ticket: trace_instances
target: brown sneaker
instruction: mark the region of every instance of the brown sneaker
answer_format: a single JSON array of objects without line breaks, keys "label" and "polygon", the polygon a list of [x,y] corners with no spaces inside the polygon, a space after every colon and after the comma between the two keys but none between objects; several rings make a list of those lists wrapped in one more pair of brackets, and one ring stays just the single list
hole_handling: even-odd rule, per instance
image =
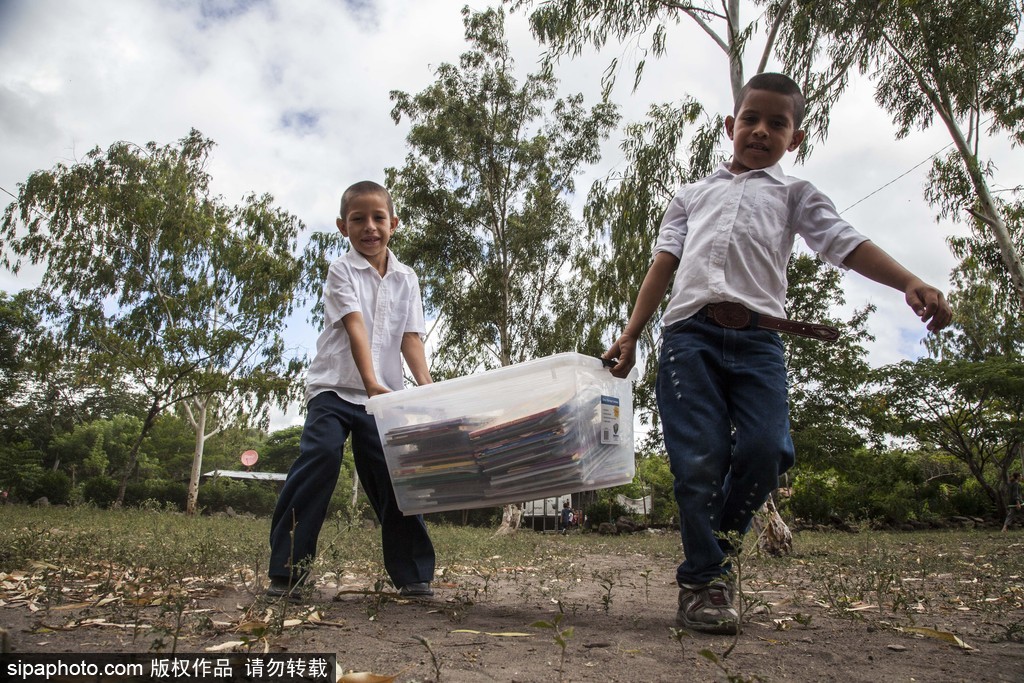
[{"label": "brown sneaker", "polygon": [[739,616],[732,604],[732,592],[727,582],[722,580],[717,580],[703,585],[680,584],[676,622],[678,626],[708,633],[733,635],[739,632]]}]

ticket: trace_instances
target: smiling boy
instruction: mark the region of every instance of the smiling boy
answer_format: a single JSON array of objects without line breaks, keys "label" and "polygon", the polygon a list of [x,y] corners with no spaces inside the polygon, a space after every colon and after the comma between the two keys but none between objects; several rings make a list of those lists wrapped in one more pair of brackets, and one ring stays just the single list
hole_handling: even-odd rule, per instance
[{"label": "smiling boy", "polygon": [[331,264],[323,290],[325,326],[307,376],[307,415],[300,441],[300,454],[288,473],[272,519],[268,596],[298,600],[315,556],[317,541],[340,471],[345,442],[351,433],[355,467],[363,488],[381,524],[384,567],[403,596],[430,596],[436,556],[422,516],[404,516],[398,507],[374,417],[364,410],[368,397],[404,388],[402,357],[418,385],[431,383],[422,337],[425,327],[419,284],[415,272],[397,260],[387,246],[399,223],[389,191],[375,182],[365,181],[352,185],[343,193],[337,227],[349,241],[351,249]]},{"label": "smiling boy", "polygon": [[797,84],[785,75],[765,73],[754,77],[741,90],[732,116],[725,118],[725,130],[733,145],[733,157],[712,175],[682,188],[666,210],[654,250],[654,257],[624,331],[603,356],[618,361],[611,373],[624,378],[635,363],[636,340],[659,307],[670,282],[673,289],[664,315],[656,394],[680,515],[684,557],[676,572],[679,594],[676,621],[680,626],[711,633],[736,633],[739,625],[729,558],[734,549],[725,536],[748,531],[753,515],[777,486],[779,477],[795,460],[788,415],[787,374],[779,330],[815,336],[812,325],[785,320],[786,268],[798,234],[823,259],[903,292],[907,303],[932,332],[944,328],[952,317],[942,292],[919,279],[842,219],[829,199],[808,182],[785,175],[777,162],[803,142],[804,98]]}]

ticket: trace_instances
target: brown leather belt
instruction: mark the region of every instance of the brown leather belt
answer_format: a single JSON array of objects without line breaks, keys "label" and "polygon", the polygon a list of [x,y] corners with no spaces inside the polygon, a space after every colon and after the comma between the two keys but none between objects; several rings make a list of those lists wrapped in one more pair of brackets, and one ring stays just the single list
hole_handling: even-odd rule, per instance
[{"label": "brown leather belt", "polygon": [[768,329],[812,338],[828,342],[835,342],[840,336],[837,328],[825,325],[785,319],[751,311],[741,304],[734,302],[723,302],[705,305],[700,311],[719,326],[730,329]]}]

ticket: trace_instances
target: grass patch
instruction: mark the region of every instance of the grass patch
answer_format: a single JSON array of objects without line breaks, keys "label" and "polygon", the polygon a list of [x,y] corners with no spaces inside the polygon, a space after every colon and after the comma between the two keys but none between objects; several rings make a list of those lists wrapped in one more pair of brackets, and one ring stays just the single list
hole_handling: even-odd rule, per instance
[{"label": "grass patch", "polygon": [[[992,639],[1017,640],[1024,638],[1024,569],[1020,536],[973,530],[919,532],[797,533],[794,554],[784,557],[761,556],[748,545],[743,560],[743,603],[759,614],[771,613],[776,595],[783,591],[791,597],[792,624],[799,624],[814,607],[848,619],[870,619],[903,626],[917,624],[923,616],[966,610],[981,616]],[[152,593],[167,595],[178,587],[204,582],[240,582],[257,590],[267,565],[269,522],[266,518],[191,517],[163,510],[5,507],[0,532],[0,573],[25,572],[32,574],[44,608],[88,598],[76,586],[89,586],[93,596],[112,595],[129,605],[133,596]],[[430,525],[438,559],[438,581],[456,586],[455,608],[489,599],[494,586],[512,583],[523,600],[539,597],[561,603],[573,584],[592,582],[605,598],[604,611],[614,612],[623,590],[649,594],[653,565],[670,566],[682,558],[678,536],[672,533],[605,536],[584,533],[567,536],[524,532],[511,536],[495,536],[492,529]],[[381,559],[379,530],[354,528],[336,517],[324,525],[315,571],[317,575],[376,577],[380,588],[388,586]],[[597,573],[585,567],[588,556],[624,557],[623,567]],[[565,606],[571,611],[582,607],[569,601]]]}]

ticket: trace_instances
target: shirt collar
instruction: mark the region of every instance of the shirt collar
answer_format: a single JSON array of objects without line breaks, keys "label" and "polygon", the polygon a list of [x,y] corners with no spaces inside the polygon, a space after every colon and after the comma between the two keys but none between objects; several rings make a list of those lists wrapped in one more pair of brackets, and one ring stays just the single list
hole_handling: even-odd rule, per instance
[{"label": "shirt collar", "polygon": [[[360,253],[350,246],[348,251],[341,257],[350,263],[354,269],[369,269],[373,266]],[[395,256],[389,247],[387,250],[388,257],[386,274],[393,272],[407,274],[412,272],[411,268],[400,262]]]},{"label": "shirt collar", "polygon": [[[756,170],[772,178],[781,183],[787,182],[787,177],[783,171],[780,164],[777,163],[763,169]],[[729,162],[723,162],[714,175],[717,177],[730,178],[735,177],[737,174],[732,173],[728,168]]]}]

